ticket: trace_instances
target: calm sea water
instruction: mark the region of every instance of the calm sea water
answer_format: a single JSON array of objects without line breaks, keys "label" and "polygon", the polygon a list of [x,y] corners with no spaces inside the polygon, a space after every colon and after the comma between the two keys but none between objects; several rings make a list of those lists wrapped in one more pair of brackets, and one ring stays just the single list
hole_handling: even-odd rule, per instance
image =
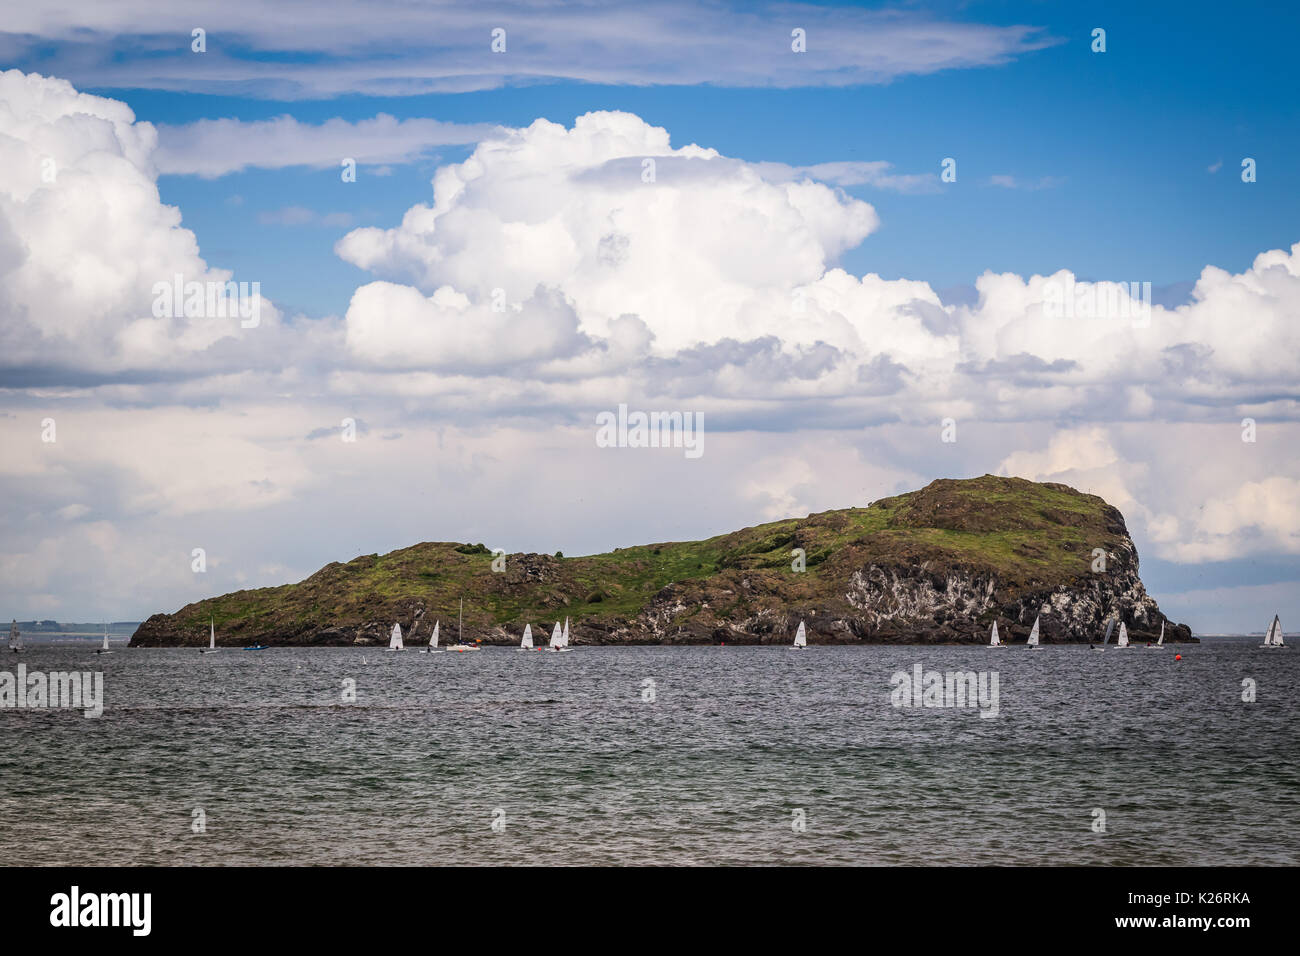
[{"label": "calm sea water", "polygon": [[[73,712],[0,710],[0,860],[9,865],[90,864],[1298,864],[1300,855],[1300,649],[1266,651],[1252,638],[1157,650],[929,648],[579,648],[567,655],[499,649],[435,655],[347,649],[279,649],[200,656],[195,650],[126,650],[97,658],[90,648],[40,647],[0,660],[0,669],[103,670],[107,710],[97,721]],[[931,670],[998,671],[999,715],[982,719],[975,709],[900,709],[890,705],[891,675],[919,663]],[[1241,700],[1247,677],[1257,683],[1256,703]],[[206,816],[206,833],[193,833],[196,808]],[[355,681],[357,701],[342,700],[347,679]],[[1105,833],[1094,832],[1095,810],[1105,811]]]}]

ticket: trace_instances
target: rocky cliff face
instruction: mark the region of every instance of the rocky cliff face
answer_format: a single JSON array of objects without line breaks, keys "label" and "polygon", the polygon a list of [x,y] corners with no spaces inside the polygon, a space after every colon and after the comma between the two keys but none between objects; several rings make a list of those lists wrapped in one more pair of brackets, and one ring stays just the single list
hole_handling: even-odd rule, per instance
[{"label": "rocky cliff face", "polygon": [[557,619],[571,617],[574,644],[677,643],[789,643],[800,619],[806,622],[810,643],[984,643],[994,620],[1006,641],[1023,641],[1038,616],[1043,643],[1099,641],[1110,616],[1126,622],[1133,642],[1153,640],[1164,622],[1166,642],[1195,640],[1186,626],[1167,621],[1138,578],[1138,555],[1119,512],[1100,499],[1065,486],[986,476],[978,479],[937,481],[918,491],[855,508],[780,521],[701,541],[649,545],[574,559],[532,554],[506,556],[503,568],[482,545],[428,544],[329,566],[299,584],[227,595],[149,618],[132,639],[134,647],[204,644],[211,613],[223,644],[383,645],[394,621],[401,622],[408,644],[427,642],[434,620],[440,620],[443,643],[455,640],[458,603],[463,597],[465,638],[514,645],[527,622],[543,636]]}]

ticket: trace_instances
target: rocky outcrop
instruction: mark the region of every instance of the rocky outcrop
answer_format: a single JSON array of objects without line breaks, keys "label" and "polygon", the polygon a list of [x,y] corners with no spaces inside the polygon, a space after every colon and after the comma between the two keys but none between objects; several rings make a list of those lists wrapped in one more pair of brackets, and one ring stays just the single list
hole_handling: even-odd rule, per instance
[{"label": "rocky outcrop", "polygon": [[1188,627],[1167,620],[1139,580],[1137,552],[1120,513],[1100,499],[1061,485],[987,476],[978,479],[937,481],[918,491],[854,508],[763,525],[702,541],[647,545],[579,559],[533,554],[506,556],[503,568],[482,545],[428,544],[329,566],[299,584],[222,596],[149,618],[132,637],[134,646],[196,645],[206,641],[208,615],[216,620],[221,644],[386,645],[393,621],[401,622],[408,644],[424,643],[437,620],[445,643],[454,639],[460,600],[464,600],[464,637],[496,644],[516,644],[526,622],[543,637],[556,619],[571,618],[574,644],[788,643],[800,620],[806,622],[810,643],[983,643],[995,620],[1005,640],[1023,642],[1037,617],[1043,643],[1097,641],[1111,618],[1124,621],[1134,642],[1153,640],[1164,623],[1166,643],[1194,640]]}]

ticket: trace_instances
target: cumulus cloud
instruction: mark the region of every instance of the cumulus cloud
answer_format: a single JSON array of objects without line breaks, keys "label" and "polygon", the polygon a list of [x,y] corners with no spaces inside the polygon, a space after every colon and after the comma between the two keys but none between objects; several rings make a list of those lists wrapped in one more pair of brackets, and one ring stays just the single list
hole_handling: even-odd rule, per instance
[{"label": "cumulus cloud", "polygon": [[557,358],[577,353],[590,343],[578,332],[576,315],[561,297],[542,288],[525,302],[495,312],[491,307],[473,306],[468,297],[445,285],[427,297],[414,288],[386,282],[372,282],[357,290],[348,309],[346,342],[356,357],[387,369],[425,368],[481,371],[535,360]]},{"label": "cumulus cloud", "polygon": [[[765,418],[789,427],[841,427],[886,419],[928,424],[941,418],[1131,420],[1157,416],[1204,421],[1224,413],[1295,416],[1300,249],[1266,251],[1241,275],[1207,266],[1184,303],[1167,309],[1125,284],[1081,281],[1065,269],[1047,277],[986,273],[976,280],[977,301],[949,305],[924,281],[852,275],[835,265],[840,255],[871,237],[880,223],[872,206],[789,166],[743,162],[701,145],[673,146],[667,131],[626,113],[586,113],[567,127],[542,119],[520,130],[493,130],[465,161],[437,169],[430,202],[414,206],[391,228],[355,228],[335,244],[338,256],[376,276],[356,291],[342,319],[290,325],[265,301],[260,328],[242,329],[238,319],[152,315],[155,283],[175,276],[217,282],[234,277],[206,265],[177,211],[160,203],[155,183],[155,131],[116,101],[79,94],[65,82],[11,72],[3,75],[2,147],[11,175],[0,188],[0,294],[6,385],[150,386],[180,396],[199,377],[214,391],[315,382],[315,388],[431,395],[475,391],[474,378],[493,378],[492,398],[474,405],[482,416],[518,406],[583,414],[616,398],[670,397],[721,413],[715,420],[739,428]],[[261,212],[265,223],[335,225],[343,221],[304,207]],[[1063,297],[1077,314],[1054,318]],[[41,176],[47,158],[58,172],[51,183]]]},{"label": "cumulus cloud", "polygon": [[785,314],[787,330],[795,287],[822,279],[829,262],[873,232],[879,222],[872,207],[812,181],[769,182],[754,167],[694,145],[673,149],[667,132],[626,113],[592,113],[578,118],[571,129],[543,120],[480,145],[466,162],[440,168],[433,182],[433,204],[412,207],[397,228],[359,228],[339,241],[335,250],[347,261],[387,277],[406,278],[427,291],[446,284],[480,302],[502,290],[510,301],[523,301],[539,284],[557,290],[573,303],[583,332],[605,336],[613,319],[630,313],[646,322],[661,353],[727,337],[749,338],[768,333],[774,303]]},{"label": "cumulus cloud", "polygon": [[[194,234],[181,227],[181,211],[160,202],[152,159],[157,137],[152,125],[139,122],[122,102],[79,93],[67,81],[10,70],[0,76],[0,209],[0,366],[89,369],[99,372],[166,367],[178,356],[192,356],[242,333],[239,315],[155,315],[156,285],[182,275],[185,282],[223,284],[234,277],[229,271],[210,268],[200,256]],[[253,295],[266,332],[279,318],[271,303]]]},{"label": "cumulus cloud", "polygon": [[[810,424],[829,425],[846,401],[856,402],[862,420],[880,420],[885,402],[892,417],[921,423],[956,413],[1003,420],[1067,416],[1096,420],[1212,417],[1218,408],[1267,404],[1271,412],[1295,413],[1295,324],[1285,319],[1300,303],[1300,247],[1263,253],[1241,276],[1207,267],[1184,304],[1165,309],[1139,287],[1113,282],[1082,282],[1066,269],[1047,277],[986,273],[976,280],[977,302],[949,305],[925,282],[853,276],[834,265],[839,254],[869,237],[879,224],[872,206],[779,165],[745,163],[696,144],[673,148],[667,132],[625,113],[591,113],[566,128],[545,120],[483,141],[465,162],[441,167],[433,180],[433,202],[412,207],[396,227],[355,229],[335,245],[340,257],[395,284],[405,281],[422,296],[407,295],[384,316],[372,315],[380,295],[357,296],[347,316],[350,346],[375,363],[377,335],[389,334],[386,351],[404,368],[399,339],[446,324],[421,303],[430,296],[463,296],[465,315],[480,314],[495,295],[518,307],[541,289],[554,290],[577,318],[577,331],[599,352],[616,321],[632,318],[647,331],[640,348],[624,352],[623,389],[673,393],[768,404],[801,399]],[[545,337],[571,371],[611,373],[610,363],[582,362],[574,340]],[[539,363],[545,351],[506,347],[500,358]],[[1247,335],[1231,317],[1250,314],[1255,327]],[[397,315],[418,307],[426,317],[413,325]],[[752,360],[777,350],[783,362]],[[751,358],[731,362],[740,349]]]},{"label": "cumulus cloud", "polygon": [[998,472],[1034,480],[1061,482],[1101,496],[1124,512],[1131,530],[1150,544],[1153,555],[1169,561],[1193,564],[1228,561],[1258,554],[1300,555],[1300,481],[1290,475],[1295,465],[1289,448],[1297,430],[1293,424],[1267,431],[1263,442],[1242,442],[1239,424],[1231,421],[1215,425],[1153,423],[1065,428],[1051,434],[1044,447],[1021,449],[1002,458]]}]

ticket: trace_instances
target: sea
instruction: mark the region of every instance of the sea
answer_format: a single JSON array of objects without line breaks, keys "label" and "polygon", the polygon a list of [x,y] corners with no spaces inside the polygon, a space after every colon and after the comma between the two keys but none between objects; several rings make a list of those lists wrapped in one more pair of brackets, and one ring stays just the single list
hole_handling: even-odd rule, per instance
[{"label": "sea", "polygon": [[1294,865],[1300,862],[1300,649],[1262,650],[1258,636],[1149,648],[924,646],[784,647],[577,647],[567,653],[496,648],[435,654],[347,648],[274,648],[265,651],[125,648],[97,656],[92,646],[38,645],[0,659],[0,671],[103,673],[103,714],[89,719],[79,710],[0,707],[0,858],[6,865],[872,865]]}]

